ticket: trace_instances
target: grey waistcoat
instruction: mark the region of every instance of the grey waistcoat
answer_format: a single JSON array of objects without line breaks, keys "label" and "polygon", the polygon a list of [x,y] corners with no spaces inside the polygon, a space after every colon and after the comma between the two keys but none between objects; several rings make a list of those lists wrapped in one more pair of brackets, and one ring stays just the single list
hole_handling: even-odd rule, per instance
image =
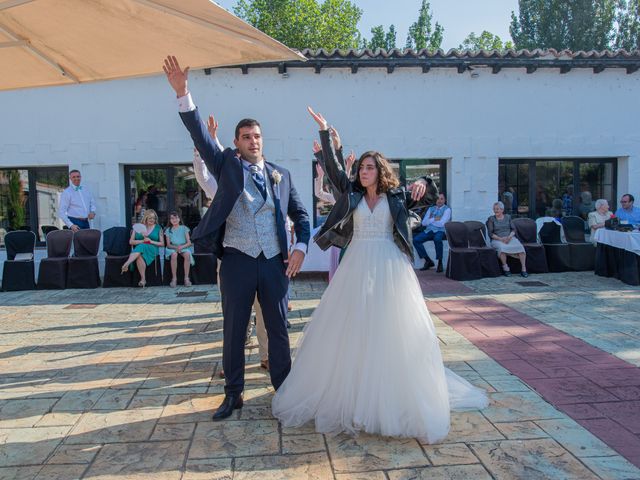
[{"label": "grey waistcoat", "polygon": [[256,259],[262,251],[267,259],[274,257],[281,252],[277,236],[275,212],[275,206],[268,180],[265,174],[265,179],[269,193],[265,202],[251,177],[246,178],[244,191],[240,195],[226,221],[225,237],[223,243],[224,247],[232,247]]}]

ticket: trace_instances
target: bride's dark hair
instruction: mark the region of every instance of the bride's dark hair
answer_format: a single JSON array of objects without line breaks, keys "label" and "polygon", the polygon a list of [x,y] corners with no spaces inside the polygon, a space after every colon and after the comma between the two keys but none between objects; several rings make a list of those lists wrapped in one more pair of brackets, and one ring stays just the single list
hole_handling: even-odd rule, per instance
[{"label": "bride's dark hair", "polygon": [[375,161],[376,168],[378,173],[377,186],[376,190],[378,194],[385,193],[392,188],[398,187],[400,183],[396,175],[391,166],[390,162],[386,159],[382,153],[375,151],[368,151],[363,153],[358,160],[356,168],[356,177],[355,184],[360,188],[365,188],[360,184],[359,172],[363,160],[369,157]]}]

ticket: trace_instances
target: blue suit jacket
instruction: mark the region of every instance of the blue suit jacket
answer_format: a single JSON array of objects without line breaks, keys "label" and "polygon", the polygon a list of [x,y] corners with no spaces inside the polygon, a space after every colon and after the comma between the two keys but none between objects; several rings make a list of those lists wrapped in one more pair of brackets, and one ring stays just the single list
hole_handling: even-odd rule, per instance
[{"label": "blue suit jacket", "polygon": [[[181,112],[180,116],[208,169],[218,183],[217,192],[209,208],[199,224],[194,230],[192,237],[195,240],[212,235],[214,239],[214,253],[221,259],[223,251],[222,243],[224,236],[226,220],[237,200],[244,190],[244,173],[241,160],[236,149],[227,148],[221,151],[211,138],[197,110],[187,112]],[[296,242],[300,242],[308,245],[310,234],[309,217],[293,184],[290,173],[286,170],[269,162],[265,162],[265,170],[270,179],[271,189],[275,205],[277,233],[283,259],[287,259],[288,255],[287,237],[285,224],[287,214],[294,223]],[[275,184],[272,176],[275,169],[282,175],[280,183]]]}]

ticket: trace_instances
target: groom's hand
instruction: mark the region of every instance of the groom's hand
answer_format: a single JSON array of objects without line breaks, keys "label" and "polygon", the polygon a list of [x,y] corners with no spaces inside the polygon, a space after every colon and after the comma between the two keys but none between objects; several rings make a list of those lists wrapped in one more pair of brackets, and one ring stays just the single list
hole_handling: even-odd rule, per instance
[{"label": "groom's hand", "polygon": [[305,255],[301,250],[294,250],[289,256],[288,261],[284,261],[289,265],[287,265],[286,274],[288,278],[292,278],[300,271]]},{"label": "groom's hand", "polygon": [[188,78],[189,66],[182,70],[175,56],[168,56],[164,62],[163,69],[171,86],[175,91],[178,98],[187,95],[188,91],[187,84]]}]

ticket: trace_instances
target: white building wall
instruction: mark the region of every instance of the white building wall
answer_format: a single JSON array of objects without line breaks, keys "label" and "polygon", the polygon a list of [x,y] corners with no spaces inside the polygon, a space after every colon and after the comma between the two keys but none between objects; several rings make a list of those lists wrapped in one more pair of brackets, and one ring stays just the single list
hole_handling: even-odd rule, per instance
[{"label": "white building wall", "polygon": [[[311,145],[318,132],[305,107],[311,105],[339,129],[345,147],[360,153],[366,149],[378,149],[391,158],[446,158],[449,201],[457,220],[474,219],[485,220],[498,193],[498,159],[505,158],[618,157],[618,195],[628,191],[640,198],[640,136],[636,114],[640,108],[640,73],[628,75],[624,69],[608,69],[597,75],[589,69],[575,69],[565,74],[543,68],[530,75],[523,70],[504,69],[496,75],[486,68],[476,69],[477,77],[451,69],[433,69],[425,75],[420,69],[398,68],[390,75],[385,69],[361,68],[355,75],[348,69],[325,69],[317,75],[312,68],[290,69],[286,78],[272,69],[252,69],[244,76],[239,69],[214,70],[207,76],[201,71],[190,72],[190,89],[202,114],[214,113],[220,123],[219,136],[224,145],[231,145],[235,124],[242,117],[253,117],[262,122],[266,157],[290,170],[308,210],[312,211]],[[189,163],[192,157],[192,143],[176,112],[175,96],[163,76],[147,78],[84,85],[0,92],[0,167],[63,165],[82,170],[84,184],[92,190],[98,202],[98,216],[93,226],[103,229],[126,222],[123,164]],[[306,270],[325,269],[325,259],[314,247],[305,265]]]}]

